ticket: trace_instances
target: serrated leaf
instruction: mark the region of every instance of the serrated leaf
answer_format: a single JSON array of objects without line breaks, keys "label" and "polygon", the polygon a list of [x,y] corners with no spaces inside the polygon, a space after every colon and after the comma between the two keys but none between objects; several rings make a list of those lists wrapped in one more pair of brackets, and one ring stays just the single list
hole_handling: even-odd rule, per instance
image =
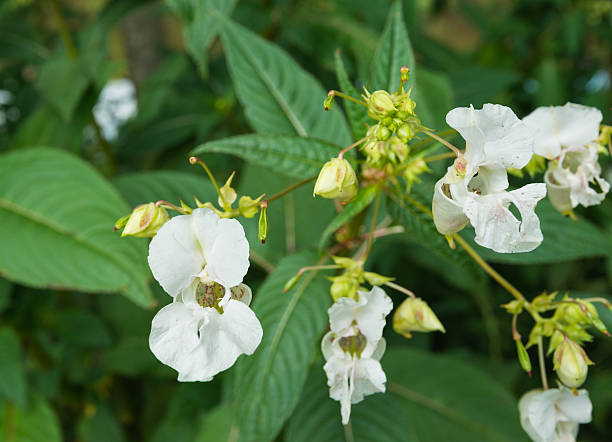
[{"label": "serrated leaf", "polygon": [[233,154],[240,157],[253,164],[266,167],[274,170],[278,173],[290,177],[304,179],[318,174],[323,164],[333,157],[337,156],[341,148],[324,141],[287,135],[256,135],[252,134],[232,137],[203,144],[197,147],[192,152],[193,156],[208,152]]},{"label": "serrated leaf", "polygon": [[2,362],[0,365],[0,399],[5,398],[15,402],[19,407],[25,407],[26,391],[26,381],[22,362],[21,349],[18,335],[11,328],[2,328],[0,331],[0,355],[2,355]]},{"label": "serrated leaf", "polygon": [[194,59],[202,75],[207,75],[207,52],[210,45],[218,31],[217,22],[210,12],[213,9],[225,15],[230,15],[238,0],[165,0],[168,5],[185,23],[183,31],[184,39],[188,50],[190,54]]},{"label": "serrated leaf", "polygon": [[407,30],[403,20],[402,1],[395,0],[390,8],[385,27],[372,63],[373,70],[369,86],[373,89],[383,89],[392,93],[396,91],[398,87],[400,78],[400,68],[405,65],[410,69],[411,73],[409,80],[405,85],[406,91],[415,84],[415,59]]},{"label": "serrated leaf", "polygon": [[4,442],[62,442],[62,438],[61,429],[57,418],[53,410],[47,402],[41,396],[36,396],[29,398],[28,407],[24,410],[18,408],[13,404],[6,402],[0,405],[0,439]]},{"label": "serrated leaf", "polygon": [[[347,100],[343,100],[343,104],[347,114],[354,138],[358,140],[366,136],[368,125],[372,122],[367,113],[367,107]],[[353,86],[345,69],[343,59],[339,49],[335,54],[336,75],[342,92],[355,98],[359,99],[361,95],[359,91]]]},{"label": "serrated leaf", "polygon": [[483,258],[491,262],[518,264],[539,264],[570,261],[584,258],[602,256],[612,256],[612,240],[608,234],[582,217],[577,222],[564,217],[552,207],[548,200],[542,200],[536,208],[544,238],[543,242],[532,252],[525,253],[507,254],[497,253],[474,243],[474,233],[470,228],[462,236],[469,241]]},{"label": "serrated leaf", "polygon": [[319,248],[323,248],[331,235],[339,228],[355,216],[362,212],[373,200],[376,196],[377,192],[377,186],[369,186],[361,189],[355,199],[345,206],[343,210],[338,214],[335,217],[322,233],[319,243]]},{"label": "serrated leaf", "polygon": [[297,404],[312,360],[327,322],[327,310],[331,302],[328,282],[319,275],[309,272],[295,288],[284,294],[282,292],[285,282],[297,272],[301,267],[314,264],[317,256],[310,252],[303,252],[284,259],[261,287],[254,299],[252,307],[263,327],[263,340],[254,355],[239,360],[235,367],[234,402],[236,409],[236,423],[239,428],[239,441],[268,441],[273,439]]},{"label": "serrated leaf", "polygon": [[290,134],[320,138],[342,146],[350,144],[351,140],[349,129],[341,113],[337,108],[324,113],[323,102],[327,93],[313,76],[304,70],[286,53],[280,48],[219,14],[215,14],[220,26],[221,37],[226,51],[228,65],[233,79],[237,94],[244,107],[246,116],[253,128],[259,133]]},{"label": "serrated leaf", "polygon": [[453,442],[504,442],[527,441],[528,437],[521,429],[518,411],[517,400],[513,397],[496,381],[487,374],[462,360],[448,356],[430,354],[419,349],[389,349],[381,361],[387,375],[387,394],[391,394],[400,401],[419,439],[428,442],[447,442],[451,434]]},{"label": "serrated leaf", "polygon": [[350,431],[355,442],[403,442],[418,441],[411,426],[411,419],[404,411],[397,400],[389,394],[376,394],[366,397],[361,403],[352,405],[351,412],[350,430],[345,430],[341,422],[340,403],[330,398],[322,362],[318,363],[312,369],[298,405],[288,424],[286,432],[286,440],[293,442],[333,442],[347,440],[345,431]]},{"label": "serrated leaf", "polygon": [[134,207],[140,204],[161,200],[165,200],[177,204],[181,199],[194,208],[193,196],[197,196],[202,201],[217,201],[217,194],[211,182],[203,176],[185,172],[167,171],[148,171],[127,174],[117,177],[113,182],[125,199]]},{"label": "serrated leaf", "polygon": [[129,208],[112,186],[89,165],[76,157],[63,151],[46,148],[33,148],[0,156],[0,216],[2,227],[0,231],[0,272],[8,279],[31,286],[67,288],[88,292],[120,292],[141,306],[151,306],[152,298],[148,285],[149,273],[146,264],[144,244],[138,241],[121,239],[112,229],[116,220],[129,212]]}]

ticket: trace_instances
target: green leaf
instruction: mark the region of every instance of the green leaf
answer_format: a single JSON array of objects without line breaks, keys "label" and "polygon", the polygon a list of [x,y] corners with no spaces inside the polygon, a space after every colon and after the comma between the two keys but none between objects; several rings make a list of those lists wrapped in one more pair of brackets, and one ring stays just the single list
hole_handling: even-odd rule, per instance
[{"label": "green leaf", "polygon": [[446,127],[445,116],[452,109],[454,100],[452,87],[447,76],[423,68],[419,68],[419,74],[416,80],[416,85],[414,93],[414,99],[417,104],[416,111],[417,114],[424,125],[435,129]]},{"label": "green leaf", "polygon": [[192,155],[199,155],[206,152],[225,153],[238,156],[253,164],[266,167],[286,176],[302,179],[317,175],[324,163],[339,153],[340,148],[332,144],[318,140],[286,135],[242,135],[209,142],[196,147],[193,151]]},{"label": "green leaf", "polygon": [[[362,139],[366,134],[368,126],[372,122],[367,113],[367,107],[347,100],[342,100],[347,114],[354,138],[357,140]],[[352,84],[345,69],[341,53],[338,49],[335,54],[336,75],[342,92],[355,98],[360,99],[361,94]],[[336,100],[340,100],[338,97]]]},{"label": "green leaf", "polygon": [[[298,405],[288,424],[286,434],[286,440],[293,442],[332,442],[348,440],[345,435],[345,430],[341,422],[340,403],[330,398],[322,361],[312,369]],[[411,419],[400,406],[399,402],[389,394],[374,394],[365,398],[361,403],[352,405],[351,412],[350,431],[355,442],[403,442],[418,441],[411,426]]]},{"label": "green leaf", "polygon": [[62,442],[62,438],[61,429],[57,418],[53,410],[45,400],[39,396],[29,398],[29,407],[24,410],[19,409],[13,404],[5,402],[0,408],[0,439],[4,442]]},{"label": "green leaf", "polygon": [[2,362],[0,365],[0,398],[6,398],[13,401],[20,407],[25,406],[26,390],[26,381],[22,361],[21,348],[18,335],[11,328],[0,328],[0,355],[2,355]]},{"label": "green leaf", "polygon": [[299,284],[287,293],[282,293],[285,282],[295,274],[301,267],[314,264],[317,256],[309,252],[303,252],[284,259],[261,287],[254,299],[253,308],[263,327],[263,339],[257,351],[251,357],[239,359],[235,369],[234,400],[236,408],[236,421],[239,428],[239,440],[272,441],[298,402],[312,360],[327,322],[327,310],[330,304],[329,285],[322,277],[312,272],[305,276]]},{"label": "green leaf", "polygon": [[120,425],[116,418],[113,414],[109,406],[105,404],[97,404],[94,415],[85,415],[78,423],[78,432],[80,440],[88,442],[123,442],[126,440]]},{"label": "green leaf", "polygon": [[31,286],[66,288],[88,292],[120,292],[141,306],[151,306],[152,299],[148,284],[149,272],[146,265],[144,243],[122,238],[112,231],[115,221],[129,212],[129,208],[110,184],[89,165],[76,157],[63,151],[46,148],[32,148],[0,156],[0,217],[3,227],[0,231],[0,273],[8,279]]},{"label": "green leaf", "polygon": [[361,189],[355,199],[345,206],[343,210],[338,214],[335,217],[322,233],[319,243],[319,248],[323,248],[331,235],[344,224],[367,208],[377,194],[377,186],[369,186]]},{"label": "green leaf", "polygon": [[434,355],[418,349],[389,349],[383,358],[382,363],[387,375],[387,392],[400,400],[403,407],[420,440],[431,442],[448,442],[450,434],[454,442],[492,441],[505,442],[528,441],[527,435],[521,430],[518,412],[517,400],[513,397],[498,383],[487,374],[462,360],[442,355]]},{"label": "green leaf", "polygon": [[170,171],[146,171],[121,175],[114,180],[115,185],[130,205],[134,207],[140,204],[161,200],[165,200],[177,204],[181,199],[194,208],[193,196],[197,196],[202,202],[209,201],[217,202],[217,194],[211,182],[203,176],[190,173]]},{"label": "green leaf", "polygon": [[7,279],[0,278],[0,313],[8,307],[10,303],[12,290],[13,286]]},{"label": "green leaf", "polygon": [[183,34],[186,45],[189,52],[194,59],[202,75],[207,75],[207,52],[209,47],[216,35],[218,30],[217,21],[214,16],[210,13],[212,8],[225,15],[230,15],[238,0],[166,0],[167,4],[176,14],[180,16],[185,23]]},{"label": "green leaf", "polygon": [[53,58],[41,66],[39,74],[36,83],[36,87],[41,93],[44,98],[57,109],[64,120],[71,120],[74,113],[90,82],[89,78],[81,63],[77,60],[65,58]]},{"label": "green leaf", "polygon": [[451,80],[455,94],[455,104],[461,106],[468,106],[472,104],[476,107],[481,107],[483,103],[490,102],[495,97],[509,89],[513,85],[522,79],[521,75],[514,71],[505,69],[484,67],[482,66],[471,66],[466,68],[454,70],[451,75]]},{"label": "green leaf", "polygon": [[410,69],[411,73],[409,81],[405,85],[406,90],[415,85],[415,60],[411,44],[407,30],[403,20],[402,4],[400,0],[395,0],[390,8],[385,28],[381,37],[373,62],[373,70],[370,85],[374,90],[379,89],[383,89],[392,93],[396,91],[398,87],[400,78],[400,68],[405,65]]},{"label": "green leaf", "polygon": [[517,264],[538,264],[570,261],[589,257],[612,256],[612,240],[608,234],[585,219],[580,219],[576,222],[564,217],[552,207],[548,200],[542,200],[536,208],[544,238],[543,242],[532,252],[511,254],[501,254],[475,244],[473,240],[474,234],[471,229],[462,235],[466,240],[470,241],[481,256],[491,262]]},{"label": "green leaf", "polygon": [[320,138],[342,146],[350,144],[351,140],[349,129],[341,113],[337,108],[324,112],[322,105],[327,93],[312,75],[302,69],[290,56],[277,46],[264,40],[250,31],[218,14],[214,14],[221,26],[221,36],[226,52],[229,67],[237,94],[244,107],[246,116],[253,128],[259,133],[290,134]]},{"label": "green leaf", "polygon": [[196,435],[194,442],[225,441],[237,441],[237,427],[233,425],[233,409],[229,403],[223,403],[210,411],[204,415],[199,429]]}]

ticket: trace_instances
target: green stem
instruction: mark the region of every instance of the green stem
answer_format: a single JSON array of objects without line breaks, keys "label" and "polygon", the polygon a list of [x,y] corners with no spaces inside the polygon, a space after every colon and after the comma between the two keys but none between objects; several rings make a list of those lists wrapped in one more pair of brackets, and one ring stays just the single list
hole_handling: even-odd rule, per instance
[{"label": "green stem", "polygon": [[347,147],[341,150],[338,156],[339,159],[342,159],[344,154],[352,149],[357,146],[364,142],[367,138],[368,137],[365,137],[359,140]]},{"label": "green stem", "polygon": [[369,234],[367,239],[367,243],[365,252],[361,260],[364,263],[369,255],[375,236],[376,225],[382,199],[382,195],[383,193],[381,189],[377,194]]},{"label": "green stem", "polygon": [[446,153],[430,156],[432,157],[427,157],[423,158],[423,161],[427,163],[439,160],[455,157],[455,154],[452,152],[446,152]]},{"label": "green stem", "polygon": [[411,291],[399,285],[389,281],[390,282],[385,282],[384,285],[386,285],[402,293],[403,293],[412,298],[416,298],[416,295]]},{"label": "green stem", "polygon": [[546,390],[548,389],[548,385],[544,354],[543,347],[542,337],[540,336],[537,343],[538,349],[538,355],[540,372],[543,389]]},{"label": "green stem", "polygon": [[318,175],[316,175],[305,179],[299,182],[294,184],[279,192],[266,199],[267,202],[271,202],[273,201],[281,198],[287,194],[308,183],[315,180],[316,179]]},{"label": "green stem", "polygon": [[441,137],[430,131],[426,129],[422,128],[420,130],[427,135],[432,138],[449,148],[454,152],[457,157],[461,155],[461,151],[458,148]]},{"label": "green stem", "polygon": [[367,107],[367,103],[361,100],[356,99],[353,97],[336,90],[332,90],[333,95],[345,99],[349,100],[356,103]]},{"label": "green stem", "polygon": [[218,195],[221,200],[224,210],[228,212],[231,211],[231,206],[227,202],[224,197],[212,173],[204,161],[197,157],[193,156],[189,158],[189,162],[193,165],[198,164],[203,167],[208,176],[212,183]]}]

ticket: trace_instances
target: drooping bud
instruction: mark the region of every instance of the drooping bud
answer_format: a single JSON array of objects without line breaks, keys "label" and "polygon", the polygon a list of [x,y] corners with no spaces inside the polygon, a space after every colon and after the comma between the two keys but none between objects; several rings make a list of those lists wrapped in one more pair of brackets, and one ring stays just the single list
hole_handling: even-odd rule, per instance
[{"label": "drooping bud", "polygon": [[346,201],[354,197],[358,192],[358,183],[356,174],[349,162],[345,159],[333,158],[322,167],[314,187],[313,195],[318,195],[329,199],[337,198]]},{"label": "drooping bud", "polygon": [[232,172],[232,173],[224,185],[220,189],[220,195],[218,199],[219,205],[225,209],[223,202],[223,198],[227,204],[231,207],[231,206],[236,199],[237,195],[236,191],[231,187],[231,183],[236,172]]},{"label": "drooping bud", "polygon": [[266,200],[261,206],[260,216],[258,226],[258,240],[264,245],[268,235],[269,224],[268,226],[267,211],[268,206]]},{"label": "drooping bud", "polygon": [[129,218],[124,217],[117,221],[116,228],[122,223],[125,227],[121,235],[122,236],[146,237],[150,238],[154,237],[161,226],[167,222],[170,218],[165,208],[156,206],[153,202],[141,205],[135,208]]},{"label": "drooping bud", "polygon": [[239,201],[239,213],[247,218],[251,218],[255,216],[259,210],[260,203],[264,196],[263,194],[256,199],[252,199],[251,197],[247,196],[242,196]]},{"label": "drooping bud", "polygon": [[410,297],[405,300],[396,311],[393,318],[393,329],[398,333],[408,338],[412,337],[410,332],[423,332],[440,331],[445,332],[443,325],[425,301],[420,298],[414,298]]},{"label": "drooping bud", "polygon": [[561,344],[559,344],[553,356],[554,364],[554,368],[559,378],[567,387],[574,388],[580,387],[584,382],[588,373],[588,365],[593,364],[581,347],[572,340],[565,338]]},{"label": "drooping bud", "polygon": [[374,91],[367,99],[368,109],[368,114],[372,119],[379,120],[389,115],[396,111],[396,109],[394,105],[392,96],[386,91],[382,90]]},{"label": "drooping bud", "polygon": [[283,293],[284,293],[292,289],[297,283],[301,278],[302,274],[298,272],[297,274],[287,281],[283,289]]},{"label": "drooping bud", "polygon": [[333,90],[328,92],[328,96],[325,98],[324,103],[324,110],[327,111],[331,109],[333,107],[335,95]]},{"label": "drooping bud", "polygon": [[364,272],[363,276],[368,283],[373,286],[381,286],[385,284],[394,280],[394,278],[381,275],[378,274],[373,272]]},{"label": "drooping bud", "polygon": [[519,338],[515,340],[516,344],[518,357],[522,368],[530,375],[532,368],[530,359],[527,351]]}]

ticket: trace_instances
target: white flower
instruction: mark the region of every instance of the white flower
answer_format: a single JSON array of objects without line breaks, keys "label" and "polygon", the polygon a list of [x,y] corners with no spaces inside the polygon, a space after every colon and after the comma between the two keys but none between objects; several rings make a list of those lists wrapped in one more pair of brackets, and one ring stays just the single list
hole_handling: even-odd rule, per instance
[{"label": "white flower", "polygon": [[133,83],[130,79],[124,78],[111,80],[105,85],[101,92],[97,102],[93,109],[94,116],[96,121],[100,126],[105,139],[111,141],[117,138],[120,126],[136,115],[137,111],[136,91]]},{"label": "white flower", "polygon": [[[507,168],[523,168],[529,161],[533,153],[533,137],[528,129],[508,107],[486,103],[480,111],[472,107],[452,109],[446,116],[447,123],[458,131],[466,141],[466,152],[449,167],[447,174],[436,183],[432,206],[435,226],[441,234],[449,235],[458,232],[469,222],[474,226],[476,233],[475,242],[500,253],[528,252],[536,248],[543,239],[535,209],[537,202],[546,195],[546,186],[542,183],[530,184],[516,190],[508,192]],[[509,208],[512,203],[520,212],[520,219],[516,218]]]},{"label": "white flower", "polygon": [[574,442],[578,432],[579,424],[591,422],[592,405],[587,391],[583,389],[578,391],[574,394],[570,389],[561,386],[557,389],[539,390],[533,390],[523,395],[519,402],[519,409],[522,427],[534,442]]},{"label": "white flower", "polygon": [[598,109],[568,102],[563,106],[552,106],[540,107],[524,118],[523,121],[533,133],[535,138],[534,150],[536,154],[552,160],[560,156],[563,148],[573,148],[584,147],[598,138],[599,132],[599,126],[602,120],[602,113]]},{"label": "white flower", "polygon": [[579,204],[586,207],[601,203],[610,188],[610,184],[601,177],[601,169],[597,161],[598,153],[597,139],[599,135],[599,127],[603,115],[598,109],[572,103],[567,103],[563,106],[540,107],[522,120],[533,131],[535,138],[535,153],[549,159],[545,180],[551,202],[556,209],[562,213],[569,212]]},{"label": "white flower", "polygon": [[260,323],[250,308],[251,290],[241,282],[249,266],[249,247],[242,227],[237,220],[220,219],[211,209],[196,209],[192,215],[183,215],[175,217],[163,225],[151,242],[149,249],[149,264],[156,280],[174,298],[174,302],[161,309],[153,319],[149,343],[152,352],[162,362],[178,371],[178,381],[209,381],[216,374],[232,366],[240,354],[252,354],[260,343],[263,333]]},{"label": "white flower", "polygon": [[392,302],[382,289],[374,287],[370,292],[358,291],[358,301],[348,298],[340,298],[329,310],[331,331],[324,336],[322,343],[322,351],[326,361],[324,368],[327,375],[331,398],[340,401],[343,425],[349,424],[351,404],[361,402],[366,395],[385,391],[386,377],[379,361],[383,354],[386,346],[382,333],[385,323],[385,318],[392,308]]}]

